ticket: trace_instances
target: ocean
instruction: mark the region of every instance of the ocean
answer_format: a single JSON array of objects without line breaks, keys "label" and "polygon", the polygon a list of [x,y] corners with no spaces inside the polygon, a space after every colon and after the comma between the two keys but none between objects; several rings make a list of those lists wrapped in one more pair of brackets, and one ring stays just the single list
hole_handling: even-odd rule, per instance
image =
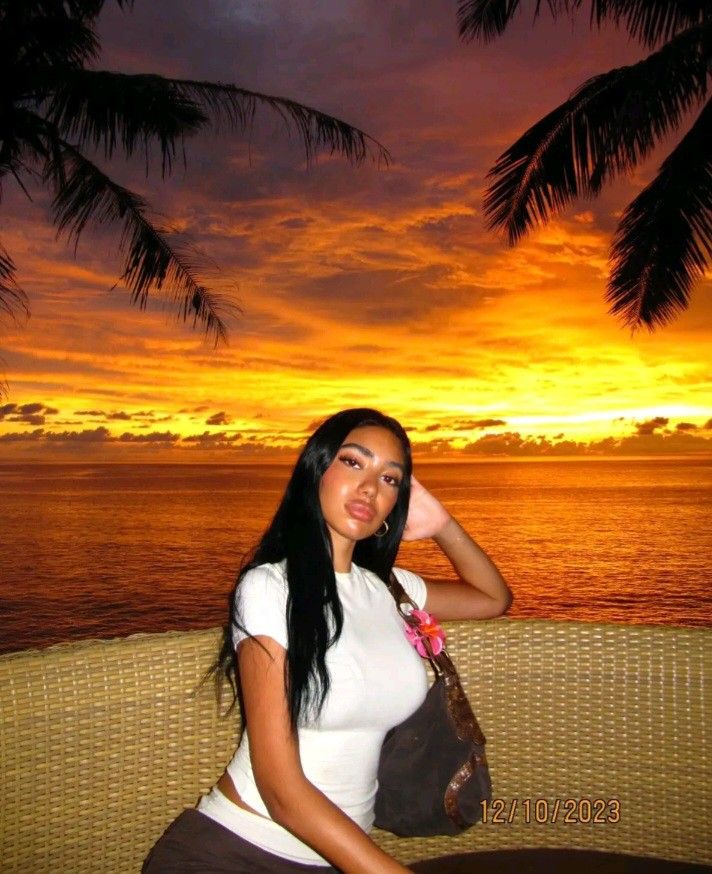
[{"label": "ocean", "polygon": [[[123,636],[134,632],[211,627],[225,623],[229,596],[242,557],[259,536],[275,510],[291,470],[284,464],[257,463],[213,465],[0,465],[0,604],[2,652],[85,638]],[[428,462],[417,464],[416,474],[492,557],[515,594],[508,617],[699,626],[712,625],[712,459],[646,459]],[[398,562],[434,582],[454,578],[450,564],[433,541],[403,543]]]}]

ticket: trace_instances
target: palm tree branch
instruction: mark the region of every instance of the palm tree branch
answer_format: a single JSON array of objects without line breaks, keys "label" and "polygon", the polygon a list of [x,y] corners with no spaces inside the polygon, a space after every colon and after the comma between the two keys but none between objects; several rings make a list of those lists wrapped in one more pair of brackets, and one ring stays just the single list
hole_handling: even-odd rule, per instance
[{"label": "palm tree branch", "polygon": [[[61,168],[54,167],[54,160],[47,162],[46,179],[55,181],[56,192],[52,205],[52,211],[59,235],[65,234],[76,243],[88,220],[101,224],[121,224],[120,251],[126,255],[125,269],[121,279],[129,289],[132,302],[145,309],[151,287],[163,291],[179,304],[179,312],[185,321],[192,313],[194,326],[200,320],[207,334],[214,336],[216,345],[227,340],[227,327],[219,310],[234,308],[198,282],[195,276],[195,266],[170,243],[166,234],[148,219],[146,202],[139,196],[114,182],[73,146],[58,138]],[[64,181],[61,185],[56,182],[61,177]]]},{"label": "palm tree branch", "polygon": [[160,76],[147,74],[135,75],[79,69],[68,71],[52,91],[44,105],[47,120],[82,150],[89,146],[103,149],[106,158],[110,159],[119,147],[126,158],[131,156],[138,146],[142,147],[148,163],[152,141],[159,143],[163,175],[171,171],[177,145],[187,135],[193,134],[209,122],[209,118],[192,99],[183,94],[171,81]]},{"label": "palm tree branch", "polygon": [[[51,2],[61,2],[67,7],[72,15],[90,18],[96,18],[106,4],[106,0],[51,0]],[[132,9],[134,5],[134,0],[114,0],[120,9]]]},{"label": "palm tree branch", "polygon": [[46,120],[32,111],[20,106],[15,106],[10,108],[0,122],[0,181],[5,174],[12,174],[25,194],[30,197],[20,177],[20,173],[33,174],[37,166],[43,166],[50,156],[52,138],[48,142]]},{"label": "palm tree branch", "polygon": [[[466,41],[479,39],[486,44],[502,34],[520,9],[520,0],[459,0],[457,15],[459,35]],[[544,3],[540,0],[535,0],[533,18],[538,18],[541,13],[543,4],[547,7],[554,18],[562,14],[570,14],[581,6],[583,0],[548,0]]]},{"label": "palm tree branch", "polygon": [[612,305],[609,313],[622,314],[627,324],[636,327],[643,323],[651,329],[655,324],[664,325],[687,307],[691,288],[712,262],[712,103],[710,99],[689,131],[663,163],[657,176],[627,207],[616,232],[611,249],[612,268],[606,298]]},{"label": "palm tree branch", "polygon": [[5,248],[0,243],[0,313],[15,319],[17,310],[22,310],[25,316],[29,316],[28,300],[24,291],[17,285],[15,277],[16,268],[13,260]]},{"label": "palm tree branch", "polygon": [[296,128],[302,140],[309,160],[321,146],[342,154],[355,163],[361,162],[370,152],[386,164],[391,158],[383,146],[365,133],[341,120],[291,100],[258,93],[227,84],[173,79],[148,74],[132,75],[101,71],[70,70],[53,90],[46,104],[47,120],[81,148],[102,148],[109,159],[117,148],[121,148],[125,156],[130,157],[138,146],[142,146],[148,162],[151,142],[159,142],[163,174],[170,173],[178,142],[185,136],[196,132],[212,120],[218,128],[222,125],[243,131],[252,127],[258,106],[262,105],[277,113],[288,127]]},{"label": "palm tree branch", "polygon": [[588,80],[566,101],[530,128],[497,161],[488,176],[494,180],[485,195],[485,211],[491,228],[503,228],[512,244],[537,224],[545,223],[551,215],[580,195],[594,196],[603,184],[623,172],[628,172],[647,156],[660,139],[678,127],[686,111],[705,98],[708,90],[708,60],[705,56],[711,24],[687,30],[658,51],[636,64],[615,69]]},{"label": "palm tree branch", "polygon": [[42,2],[28,2],[24,1],[0,5],[0,50],[5,61],[11,61],[14,68],[15,87],[38,70],[79,67],[83,64],[98,57],[100,48],[98,37],[91,25],[84,17],[71,14],[60,0],[46,0]]},{"label": "palm tree branch", "polygon": [[[545,223],[551,213],[561,208],[581,193],[581,181],[576,170],[576,157],[573,153],[571,135],[573,103],[570,99],[538,122],[504,153],[500,156],[488,175],[494,181],[485,194],[484,205],[489,227],[505,229],[510,243],[514,243],[537,223]],[[591,82],[589,100],[598,95]]]},{"label": "palm tree branch", "polygon": [[[13,177],[21,190],[28,200],[32,201],[31,195],[24,183],[20,175],[21,170],[27,173],[32,173],[31,169],[20,160],[18,159],[11,164],[8,171]],[[0,201],[1,199],[1,190],[0,192]]]},{"label": "palm tree branch", "polygon": [[[700,23],[709,15],[709,0],[685,0],[681,3],[668,0],[591,0],[590,13],[590,24],[599,28],[608,20],[616,26],[623,26],[631,37],[637,39],[650,48],[665,42],[681,31]],[[478,39],[486,44],[502,34],[520,9],[520,0],[459,0],[457,17],[459,34],[466,42]],[[535,0],[532,18],[537,19],[546,5],[554,20],[564,15],[571,18],[583,5],[583,0]]]},{"label": "palm tree branch", "polygon": [[[15,0],[0,0],[0,13],[4,12],[7,7],[11,8],[21,5],[26,15],[41,16],[64,14],[77,19],[89,19],[96,18],[106,4],[107,0],[23,0],[22,4],[17,4]],[[134,7],[134,0],[114,0],[121,9]]]},{"label": "palm tree branch", "polygon": [[319,148],[326,147],[333,153],[338,152],[354,163],[359,163],[371,154],[379,162],[390,163],[391,156],[385,147],[366,133],[342,120],[290,99],[247,90],[230,84],[171,79],[171,83],[181,95],[194,101],[219,124],[226,122],[232,128],[243,130],[249,129],[253,122],[258,106],[264,106],[278,114],[290,128],[294,128],[300,135],[309,160]]},{"label": "palm tree branch", "polygon": [[591,0],[591,23],[600,27],[605,21],[610,21],[617,26],[623,26],[629,35],[651,49],[669,40],[682,31],[702,23],[709,18],[709,0],[687,0],[675,2],[668,0]]}]

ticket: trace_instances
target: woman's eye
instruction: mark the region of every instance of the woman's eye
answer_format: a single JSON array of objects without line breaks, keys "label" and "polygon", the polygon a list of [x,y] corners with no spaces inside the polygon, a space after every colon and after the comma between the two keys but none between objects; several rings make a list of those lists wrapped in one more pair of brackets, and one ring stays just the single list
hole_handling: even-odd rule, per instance
[{"label": "woman's eye", "polygon": [[[360,460],[351,456],[343,455],[338,457],[340,461],[350,468],[360,468],[361,464]],[[387,484],[397,488],[400,486],[400,481],[397,477],[390,475],[384,475],[383,479]]]}]

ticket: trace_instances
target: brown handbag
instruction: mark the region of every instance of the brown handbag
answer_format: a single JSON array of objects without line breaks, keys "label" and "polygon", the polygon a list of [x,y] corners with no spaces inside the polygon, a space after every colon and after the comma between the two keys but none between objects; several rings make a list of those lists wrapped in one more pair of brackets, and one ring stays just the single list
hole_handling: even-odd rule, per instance
[{"label": "brown handbag", "polygon": [[[375,805],[375,826],[401,836],[456,835],[483,819],[482,801],[491,801],[492,787],[484,748],[486,741],[462,687],[455,667],[444,649],[438,655],[434,655],[428,639],[424,637],[423,642],[436,677],[422,705],[409,717],[386,734],[381,752],[378,771],[378,788]],[[418,609],[392,573],[389,588],[395,600],[400,614],[409,625],[417,628],[418,620],[403,611],[402,606],[406,602]]]}]

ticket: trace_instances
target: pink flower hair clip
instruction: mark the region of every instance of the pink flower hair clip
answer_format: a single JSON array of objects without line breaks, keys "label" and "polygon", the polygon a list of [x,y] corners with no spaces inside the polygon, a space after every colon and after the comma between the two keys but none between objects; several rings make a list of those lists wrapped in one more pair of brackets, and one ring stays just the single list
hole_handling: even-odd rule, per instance
[{"label": "pink flower hair clip", "polygon": [[416,621],[411,623],[406,622],[405,633],[409,641],[415,648],[421,657],[426,658],[430,656],[424,644],[425,639],[429,641],[433,656],[438,654],[444,649],[445,632],[432,615],[423,610],[413,609],[408,615]]}]

